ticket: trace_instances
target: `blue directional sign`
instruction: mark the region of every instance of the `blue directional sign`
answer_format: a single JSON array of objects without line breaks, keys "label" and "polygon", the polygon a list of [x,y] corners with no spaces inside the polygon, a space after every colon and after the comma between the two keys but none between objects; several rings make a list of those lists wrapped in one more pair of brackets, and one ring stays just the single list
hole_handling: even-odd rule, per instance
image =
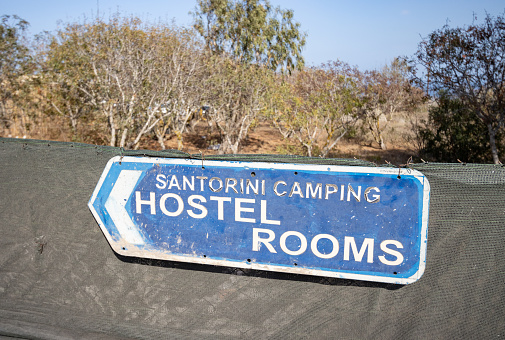
[{"label": "blue directional sign", "polygon": [[114,157],[108,163],[88,204],[90,209],[114,251],[122,255],[185,262],[352,279],[402,284],[413,283],[424,273],[426,258],[428,214],[430,186],[426,178],[420,172],[410,169],[222,161],[129,157]]}]

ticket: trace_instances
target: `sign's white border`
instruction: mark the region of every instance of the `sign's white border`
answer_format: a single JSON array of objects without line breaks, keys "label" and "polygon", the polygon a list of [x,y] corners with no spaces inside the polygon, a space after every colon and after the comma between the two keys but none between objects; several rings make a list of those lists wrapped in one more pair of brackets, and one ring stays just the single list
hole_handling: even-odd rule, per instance
[{"label": "sign's white border", "polygon": [[[429,211],[430,185],[426,177],[420,172],[414,169],[406,168],[394,168],[351,166],[312,164],[276,163],[256,162],[228,161],[212,161],[192,159],[158,158],[123,156],[116,156],[109,160],[89,201],[88,206],[114,251],[120,255],[191,263],[250,269],[320,276],[398,284],[409,284],[418,280],[424,273],[426,264],[427,234]],[[207,258],[176,255],[162,252],[144,251],[132,246],[124,241],[116,242],[111,236],[93,205],[112,164],[117,162],[126,163],[143,163],[222,167],[228,168],[232,167],[262,169],[277,169],[281,170],[330,172],[393,175],[406,175],[413,176],[420,183],[423,188],[422,217],[420,256],[419,270],[413,275],[407,278],[400,278],[385,276],[329,271],[316,269],[296,268],[281,265],[263,264],[226,260],[218,260]]]}]

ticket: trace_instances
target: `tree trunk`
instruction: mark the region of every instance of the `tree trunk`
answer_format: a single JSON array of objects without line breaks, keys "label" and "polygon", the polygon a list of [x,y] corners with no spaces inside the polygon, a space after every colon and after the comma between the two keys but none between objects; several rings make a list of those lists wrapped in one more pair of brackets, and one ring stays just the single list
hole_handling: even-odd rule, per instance
[{"label": "tree trunk", "polygon": [[312,157],[312,145],[307,144],[303,144],[306,148],[308,157]]},{"label": "tree trunk", "polygon": [[110,131],[110,135],[111,137],[110,142],[110,146],[115,147],[116,145],[116,128],[113,115],[112,109],[110,109],[108,113],[106,110],[106,115],[108,116]]},{"label": "tree trunk", "polygon": [[158,142],[161,147],[162,150],[166,150],[165,141],[163,136],[157,136],[158,138]]},{"label": "tree trunk", "polygon": [[110,142],[110,146],[115,147],[116,145],[116,129],[113,127],[111,127],[110,132],[111,139]]},{"label": "tree trunk", "polygon": [[494,164],[501,164],[500,160],[499,159],[498,152],[496,144],[496,132],[494,129],[492,124],[488,124],[487,127],[488,127],[490,146]]},{"label": "tree trunk", "polygon": [[122,134],[120,142],[120,147],[123,147],[124,148],[126,144],[126,140],[128,131],[128,128],[125,128],[122,132]]},{"label": "tree trunk", "polygon": [[382,134],[379,134],[380,138],[380,146],[382,150],[387,150],[387,146],[383,138]]},{"label": "tree trunk", "polygon": [[236,142],[232,142],[230,138],[224,136],[224,138],[222,138],[222,141],[219,150],[218,149],[218,154],[237,154],[239,149],[238,144],[240,143]]}]

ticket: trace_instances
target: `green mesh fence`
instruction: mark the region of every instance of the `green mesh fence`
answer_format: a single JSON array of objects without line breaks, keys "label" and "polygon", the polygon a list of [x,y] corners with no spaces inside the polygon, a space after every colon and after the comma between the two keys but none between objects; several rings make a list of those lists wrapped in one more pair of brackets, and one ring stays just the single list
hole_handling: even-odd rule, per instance
[{"label": "green mesh fence", "polygon": [[0,139],[0,336],[33,339],[361,339],[440,339],[463,338],[493,339],[505,336],[505,215],[505,167],[497,165],[461,164],[413,164],[409,166],[422,172],[430,181],[431,193],[426,271],[418,282],[405,286],[239,269],[121,257],[113,252],[89,210],[87,203],[108,160],[116,155],[127,155],[225,160],[372,166],[376,164],[358,160],[328,159],[267,155],[239,155],[213,156],[176,152],[130,151],[109,147],[30,140]]}]

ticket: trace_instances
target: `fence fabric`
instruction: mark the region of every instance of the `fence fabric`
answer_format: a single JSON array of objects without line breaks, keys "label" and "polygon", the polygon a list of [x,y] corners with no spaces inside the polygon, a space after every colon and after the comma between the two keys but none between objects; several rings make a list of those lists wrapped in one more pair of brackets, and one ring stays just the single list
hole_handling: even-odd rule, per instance
[{"label": "fence fabric", "polygon": [[419,281],[405,286],[252,270],[123,257],[113,252],[88,208],[87,203],[108,160],[117,155],[144,156],[273,162],[377,166],[372,163],[358,160],[328,159],[266,155],[228,155],[220,156],[190,155],[180,152],[129,151],[118,148],[82,144],[30,140],[0,139],[0,335],[5,337],[48,339],[252,339],[284,338],[288,339],[423,338],[496,338],[505,336],[505,219],[505,167],[499,165],[426,163],[408,165],[427,176],[431,187],[426,271]]}]

